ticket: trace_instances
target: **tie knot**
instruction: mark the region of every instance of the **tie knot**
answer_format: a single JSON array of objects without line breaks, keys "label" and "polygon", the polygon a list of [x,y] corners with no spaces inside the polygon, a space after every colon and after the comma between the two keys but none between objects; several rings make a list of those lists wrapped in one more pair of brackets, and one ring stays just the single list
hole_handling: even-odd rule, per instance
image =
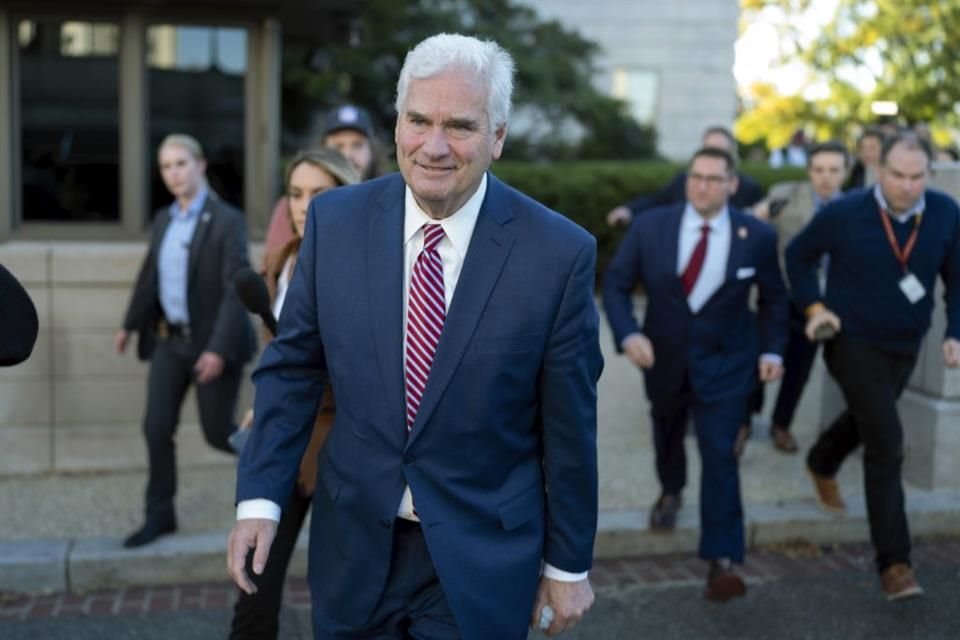
[{"label": "tie knot", "polygon": [[424,251],[434,251],[439,243],[444,238],[444,230],[440,224],[432,224],[428,223],[423,226],[424,236]]},{"label": "tie knot", "polygon": [[702,235],[706,235],[710,232],[711,228],[709,224],[708,223],[704,223],[700,228]]}]

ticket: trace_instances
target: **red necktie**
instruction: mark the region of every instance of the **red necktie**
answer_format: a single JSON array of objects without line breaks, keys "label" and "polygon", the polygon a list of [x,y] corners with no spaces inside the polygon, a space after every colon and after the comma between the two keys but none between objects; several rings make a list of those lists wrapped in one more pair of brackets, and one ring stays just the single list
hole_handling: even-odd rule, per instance
[{"label": "red necktie", "polygon": [[692,253],[689,261],[681,276],[682,283],[687,296],[689,296],[693,289],[702,268],[706,254],[708,239],[710,228],[709,224],[703,224],[701,228],[701,236]]},{"label": "red necktie", "polygon": [[422,227],[424,234],[424,246],[413,267],[409,291],[405,363],[406,421],[407,431],[411,430],[420,405],[445,320],[445,307],[443,267],[437,246],[444,236],[443,227],[438,224],[427,224]]}]

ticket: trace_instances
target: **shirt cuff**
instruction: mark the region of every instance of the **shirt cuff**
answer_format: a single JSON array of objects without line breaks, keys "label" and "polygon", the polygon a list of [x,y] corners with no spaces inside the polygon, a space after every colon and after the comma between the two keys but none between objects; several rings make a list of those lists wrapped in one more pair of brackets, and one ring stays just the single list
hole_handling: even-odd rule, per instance
[{"label": "shirt cuff", "polygon": [[277,522],[280,520],[281,512],[281,507],[272,501],[265,499],[251,499],[240,501],[237,505],[237,520],[248,519],[268,519]]},{"label": "shirt cuff", "polygon": [[553,566],[548,563],[544,563],[542,573],[544,577],[562,582],[577,582],[586,579],[588,576],[588,572],[577,573],[573,573],[561,570]]},{"label": "shirt cuff", "polygon": [[770,362],[777,365],[783,365],[783,358],[780,354],[770,353],[764,353],[759,357],[764,361]]}]

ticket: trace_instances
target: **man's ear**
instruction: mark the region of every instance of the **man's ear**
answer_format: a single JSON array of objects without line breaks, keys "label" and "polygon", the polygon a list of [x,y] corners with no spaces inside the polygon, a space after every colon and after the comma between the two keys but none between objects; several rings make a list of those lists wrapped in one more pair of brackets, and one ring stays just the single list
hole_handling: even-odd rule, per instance
[{"label": "man's ear", "polygon": [[494,131],[495,138],[492,151],[492,156],[493,160],[497,160],[501,156],[507,133],[507,125],[503,124]]}]

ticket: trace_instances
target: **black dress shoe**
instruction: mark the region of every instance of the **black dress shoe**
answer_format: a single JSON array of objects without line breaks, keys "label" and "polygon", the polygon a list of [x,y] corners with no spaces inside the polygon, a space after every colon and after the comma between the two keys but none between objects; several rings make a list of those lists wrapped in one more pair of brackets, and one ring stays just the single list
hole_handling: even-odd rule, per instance
[{"label": "black dress shoe", "polygon": [[650,515],[650,529],[654,531],[672,531],[675,527],[677,514],[682,505],[682,499],[680,495],[662,494],[652,508]]},{"label": "black dress shoe", "polygon": [[734,570],[728,560],[720,560],[711,560],[704,595],[706,599],[717,602],[726,602],[734,598],[746,596],[746,586],[744,581]]},{"label": "black dress shoe", "polygon": [[159,537],[166,534],[174,533],[177,529],[176,520],[167,520],[165,521],[148,521],[139,529],[126,538],[123,543],[124,548],[136,548],[151,543]]}]

